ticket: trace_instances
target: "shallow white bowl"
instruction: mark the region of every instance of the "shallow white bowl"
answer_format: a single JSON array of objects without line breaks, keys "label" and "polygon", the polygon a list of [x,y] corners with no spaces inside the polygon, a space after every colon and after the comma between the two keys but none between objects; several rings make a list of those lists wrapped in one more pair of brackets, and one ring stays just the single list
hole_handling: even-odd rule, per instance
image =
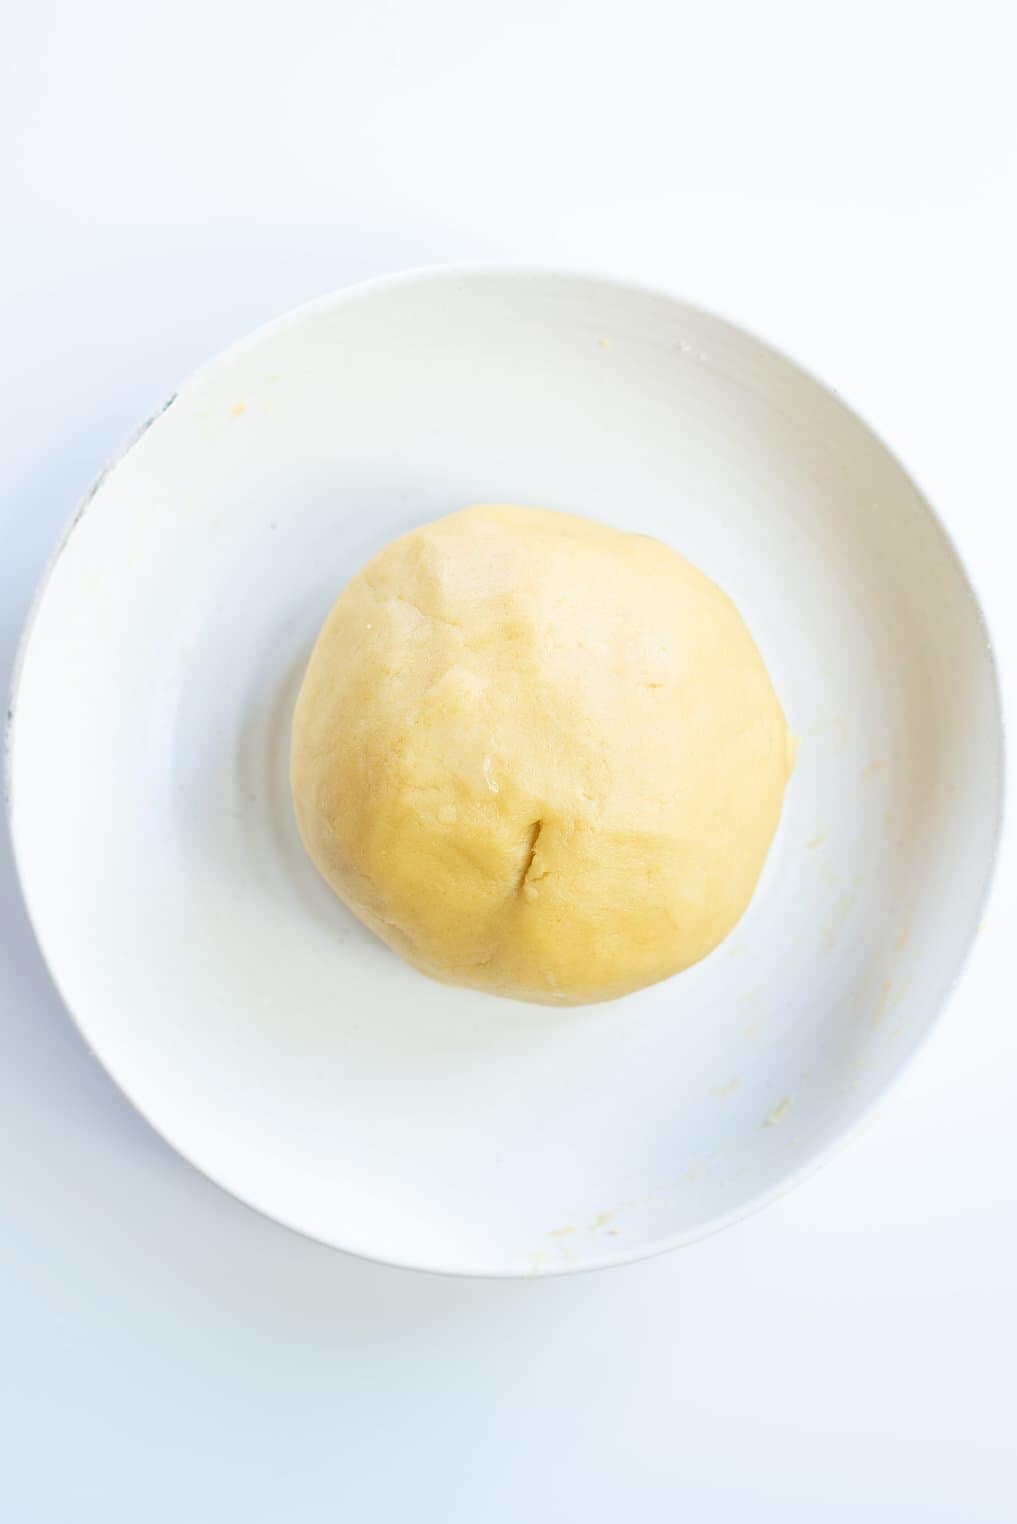
[{"label": "shallow white bowl", "polygon": [[[9,742],[13,836],[28,905],[50,968],[87,1041],[150,1123],[209,1176],[260,1210],[323,1241],[392,1263],[467,1273],[553,1272],[626,1260],[689,1241],[765,1202],[818,1162],[889,1086],[928,1031],[972,940],[989,878],[1002,805],[1001,729],[995,671],[980,613],[955,552],[914,483],[868,428],[830,392],[754,338],[661,293],[575,276],[484,270],[426,273],[357,287],[295,312],[226,353],[188,383],[92,489],[55,555],[26,635]],[[556,1012],[437,986],[404,966],[352,919],[316,876],[296,836],[286,784],[289,716],[313,635],[342,583],[379,545],[412,525],[478,500],[553,506],[659,536],[689,556],[733,596],[758,640],[800,743],[778,840],[749,914],[715,955],[677,979],[608,1006]]]}]

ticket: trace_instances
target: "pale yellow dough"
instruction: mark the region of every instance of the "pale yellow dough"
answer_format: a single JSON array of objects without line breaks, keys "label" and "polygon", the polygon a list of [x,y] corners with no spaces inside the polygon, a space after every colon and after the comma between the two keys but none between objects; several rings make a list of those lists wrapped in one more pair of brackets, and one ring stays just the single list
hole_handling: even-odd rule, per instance
[{"label": "pale yellow dough", "polygon": [[664,544],[577,517],[536,509],[492,505],[454,513],[391,542],[345,586],[319,634],[297,703],[292,733],[291,782],[300,834],[319,872],[356,915],[406,960],[433,977],[531,1001],[578,1004],[611,999],[670,976],[705,957],[732,930],[750,900],[779,818],[791,758],[786,722],[759,653],[732,602],[705,575]]}]

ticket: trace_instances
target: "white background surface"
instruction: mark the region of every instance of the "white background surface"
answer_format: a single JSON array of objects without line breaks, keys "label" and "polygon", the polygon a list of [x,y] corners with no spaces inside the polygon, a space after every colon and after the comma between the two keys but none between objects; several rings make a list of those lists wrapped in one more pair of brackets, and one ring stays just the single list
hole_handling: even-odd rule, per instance
[{"label": "white background surface", "polygon": [[[1015,668],[1013,408],[1016,388],[1014,23],[1007,5],[516,4],[396,4],[41,6],[8,19],[0,88],[3,485],[0,530],[0,658],[7,673],[33,586],[61,524],[104,459],[192,366],[263,319],[335,285],[406,265],[481,257],[579,265],[660,281],[757,328],[910,434],[951,455],[958,489],[945,509],[993,624],[1006,682]],[[411,1276],[348,1260],[259,1219],[200,1178],[154,1138],[89,1058],[49,985],[26,927],[5,844],[0,881],[0,1519],[25,1524],[179,1524],[584,1519],[1009,1521],[1016,1515],[1017,1049],[1012,951],[1017,879],[1010,849],[965,980],[929,1050],[858,1143],[769,1212],[677,1256],[585,1278],[494,1285]]]}]

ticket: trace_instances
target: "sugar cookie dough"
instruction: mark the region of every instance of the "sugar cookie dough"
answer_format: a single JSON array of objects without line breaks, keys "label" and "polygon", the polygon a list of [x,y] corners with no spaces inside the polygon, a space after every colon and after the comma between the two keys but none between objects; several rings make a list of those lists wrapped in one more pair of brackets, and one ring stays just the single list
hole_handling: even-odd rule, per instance
[{"label": "sugar cookie dough", "polygon": [[299,695],[292,731],[291,784],[300,835],[319,872],[354,913],[405,960],[437,979],[539,1003],[582,1003],[612,999],[681,971],[706,956],[732,930],[750,900],[778,822],[790,761],[788,727],[759,653],[729,597],[675,551],[652,539],[541,508],[468,507],[387,544],[343,589],[320,631]]}]

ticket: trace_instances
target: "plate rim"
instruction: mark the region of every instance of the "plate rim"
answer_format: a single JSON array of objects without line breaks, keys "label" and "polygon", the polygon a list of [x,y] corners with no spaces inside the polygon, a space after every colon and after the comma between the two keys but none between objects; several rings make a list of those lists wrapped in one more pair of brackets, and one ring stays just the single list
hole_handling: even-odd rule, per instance
[{"label": "plate rim", "polygon": [[[976,580],[952,530],[917,472],[850,396],[831,385],[794,354],[745,323],[665,285],[584,268],[491,260],[418,266],[356,282],[312,298],[255,327],[199,364],[106,460],[69,515],[42,570],[21,630],[14,660],[4,727],[3,776],[5,811],[16,877],[28,920],[43,965],[85,1047],[133,1109],[162,1141],[211,1183],[260,1216],[326,1248],[390,1268],[459,1278],[508,1280],[584,1274],[657,1257],[712,1236],[770,1205],[812,1177],[862,1133],[928,1050],[970,964],[979,925],[984,918],[997,878],[1006,818],[1008,738],[1007,721],[996,645]],[[912,485],[959,572],[981,632],[994,704],[997,778],[993,842],[962,953],[952,975],[915,1041],[861,1112],[812,1155],[728,1211],[664,1238],[599,1253],[579,1263],[439,1264],[374,1252],[320,1235],[235,1189],[172,1137],[138,1103],[92,1040],[62,985],[47,949],[41,925],[27,888],[16,817],[15,759],[20,691],[33,634],[57,565],[108,479],[150,429],[177,400],[217,370],[277,334],[322,313],[410,285],[493,278],[587,283],[680,306],[703,316],[775,356],[839,404],[877,442]],[[923,412],[931,405],[923,394]]]}]

